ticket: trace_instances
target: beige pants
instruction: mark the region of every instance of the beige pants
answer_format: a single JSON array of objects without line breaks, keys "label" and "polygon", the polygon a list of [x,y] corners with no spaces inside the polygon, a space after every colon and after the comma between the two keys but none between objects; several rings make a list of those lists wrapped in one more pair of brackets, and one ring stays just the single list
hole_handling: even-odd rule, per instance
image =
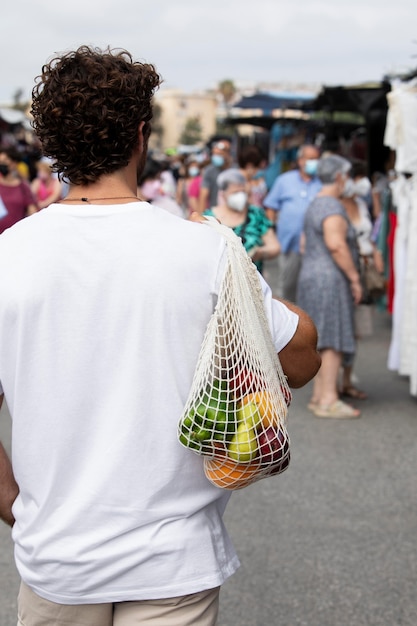
[{"label": "beige pants", "polygon": [[219,588],[179,597],[167,599],[129,602],[77,605],[64,605],[53,603],[38,596],[25,584],[21,583],[18,599],[18,626],[128,626],[152,624],[152,626],[215,626],[217,618],[219,601]]}]

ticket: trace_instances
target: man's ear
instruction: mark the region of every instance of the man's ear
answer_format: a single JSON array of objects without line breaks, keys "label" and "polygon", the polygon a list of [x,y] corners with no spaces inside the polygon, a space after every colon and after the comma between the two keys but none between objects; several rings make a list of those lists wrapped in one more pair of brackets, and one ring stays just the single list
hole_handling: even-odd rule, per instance
[{"label": "man's ear", "polygon": [[141,121],[138,128],[138,139],[139,139],[138,143],[140,151],[142,151],[146,145],[146,139],[144,136],[144,130],[145,122]]}]

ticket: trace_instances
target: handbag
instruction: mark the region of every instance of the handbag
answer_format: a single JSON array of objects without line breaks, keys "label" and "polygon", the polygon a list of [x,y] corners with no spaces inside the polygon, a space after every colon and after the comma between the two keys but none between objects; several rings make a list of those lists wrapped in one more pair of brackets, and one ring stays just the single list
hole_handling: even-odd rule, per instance
[{"label": "handbag", "polygon": [[262,291],[257,270],[244,248],[241,239],[229,228],[221,225],[213,218],[207,218],[206,224],[215,229],[225,238],[228,252],[226,268],[219,291],[217,303],[206,330],[188,398],[178,424],[178,439],[183,446],[202,457],[206,477],[216,486],[226,489],[239,489],[268,476],[279,474],[288,467],[290,458],[290,443],[285,423],[291,394],[272,339],[265,311]]},{"label": "handbag", "polygon": [[361,276],[364,295],[363,301],[373,302],[382,296],[386,293],[386,284],[385,277],[379,273],[375,266],[374,262],[371,256],[361,256]]}]

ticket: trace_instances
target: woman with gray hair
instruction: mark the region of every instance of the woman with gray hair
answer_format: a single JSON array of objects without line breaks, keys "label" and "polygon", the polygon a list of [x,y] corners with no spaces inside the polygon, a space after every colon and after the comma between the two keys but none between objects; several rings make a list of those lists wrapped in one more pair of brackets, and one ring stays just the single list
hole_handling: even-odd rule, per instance
[{"label": "woman with gray hair", "polygon": [[214,216],[223,224],[233,229],[236,234],[242,239],[242,243],[258,269],[262,273],[262,262],[267,259],[272,259],[280,253],[280,246],[272,222],[268,219],[263,208],[249,204],[248,199],[248,193],[247,180],[240,170],[236,168],[231,168],[221,172],[217,179],[217,185],[219,190],[217,205],[205,211],[204,215]]},{"label": "woman with gray hair", "polygon": [[317,175],[324,186],[309,206],[306,212],[304,224],[304,252],[298,285],[297,301],[300,307],[309,313],[316,325],[318,333],[318,347],[322,360],[321,368],[314,379],[313,394],[308,406],[315,416],[323,418],[355,418],[360,416],[360,411],[340,400],[338,392],[338,379],[343,353],[355,354],[354,308],[361,300],[362,292],[358,267],[358,261],[355,231],[340,200],[342,196],[351,166],[347,160],[337,155],[327,155],[318,161]]}]

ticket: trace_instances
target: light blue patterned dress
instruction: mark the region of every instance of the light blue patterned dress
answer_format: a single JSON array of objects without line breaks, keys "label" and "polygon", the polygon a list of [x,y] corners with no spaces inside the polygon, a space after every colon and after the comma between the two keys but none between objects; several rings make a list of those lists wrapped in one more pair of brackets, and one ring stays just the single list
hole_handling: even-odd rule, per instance
[{"label": "light blue patterned dress", "polygon": [[298,284],[297,299],[297,304],[308,313],[315,323],[318,333],[318,349],[330,348],[345,353],[355,353],[354,319],[354,303],[349,282],[346,276],[334,261],[331,254],[324,241],[323,232],[323,223],[326,218],[332,215],[340,215],[348,222],[347,242],[356,265],[358,261],[358,255],[354,229],[349,220],[343,205],[335,198],[325,196],[315,197],[307,209],[304,222],[304,230],[306,242]]}]

